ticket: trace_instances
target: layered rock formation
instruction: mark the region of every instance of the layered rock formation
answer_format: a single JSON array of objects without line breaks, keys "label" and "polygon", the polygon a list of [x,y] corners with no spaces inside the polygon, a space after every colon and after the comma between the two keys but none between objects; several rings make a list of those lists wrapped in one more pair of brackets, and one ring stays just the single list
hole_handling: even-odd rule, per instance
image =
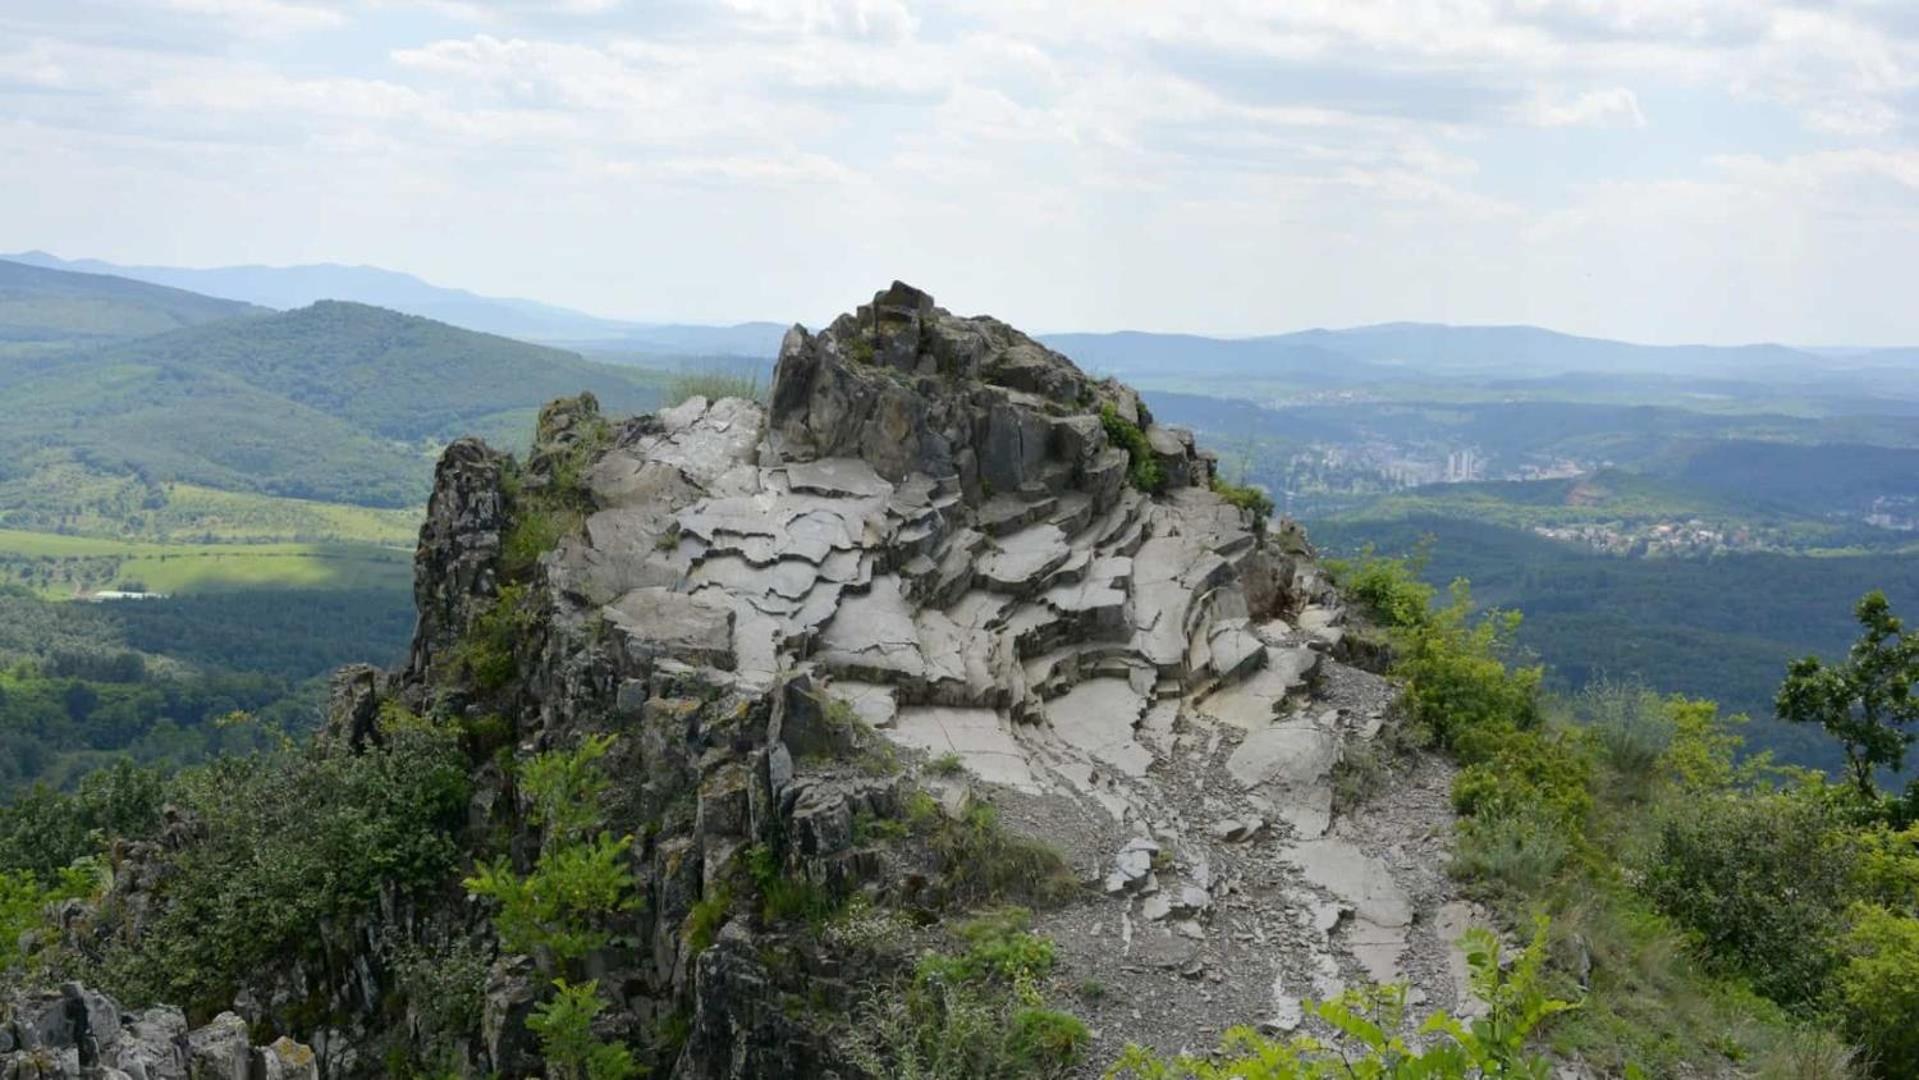
[{"label": "layered rock formation", "polygon": [[[1412,979],[1421,1007],[1460,1006],[1460,966],[1432,927],[1464,924],[1438,868],[1448,822],[1444,766],[1428,761],[1366,814],[1336,814],[1331,776],[1339,760],[1379,732],[1393,691],[1380,677],[1349,665],[1344,612],[1297,529],[1258,519],[1212,491],[1215,464],[1188,433],[1158,426],[1138,396],[991,318],[958,318],[898,282],[816,334],[795,326],[783,342],[768,403],[700,399],[614,425],[585,397],[549,406],[525,465],[465,439],[442,456],[416,562],[419,627],[403,670],[343,672],[323,743],[345,754],[377,741],[382,701],[465,723],[496,717],[509,726],[511,757],[572,745],[586,732],[615,733],[607,827],[630,834],[635,903],[584,966],[612,1001],[595,1032],[650,1051],[653,1065],[681,1078],[861,1076],[837,1047],[837,1025],[883,973],[748,910],[707,929],[752,852],[774,853],[778,873],[838,898],[856,894],[930,918],[957,905],[920,851],[874,844],[854,823],[896,817],[912,791],[931,793],[947,814],[990,802],[1006,827],[1059,847],[1084,889],[1038,917],[1070,977],[1109,988],[1084,1006],[1095,1033],[1091,1075],[1129,1039],[1196,1050],[1232,1023],[1300,1024],[1300,1002],[1356,979]],[[487,981],[483,1020],[456,1056],[468,1072],[526,1076],[541,1069],[525,1020],[556,970],[549,957],[499,956]],[[332,987],[251,988],[254,1001],[326,999],[333,1026],[317,1035],[331,1076],[377,1073],[370,1045],[392,1022],[380,956],[369,953]],[[519,865],[537,850],[530,809],[498,757],[475,756],[474,832],[505,836]],[[462,933],[492,943],[472,911],[394,905],[356,935]],[[266,1006],[248,1019],[284,1031],[299,1019]],[[532,522],[560,534],[548,551],[528,555]],[[509,654],[476,665],[476,637]]]},{"label": "layered rock formation", "polygon": [[[1238,1022],[1296,1023],[1299,998],[1333,992],[1348,979],[1424,977],[1432,1002],[1454,1004],[1445,950],[1418,918],[1446,897],[1437,859],[1446,816],[1444,775],[1425,776],[1415,819],[1334,832],[1331,774],[1347,743],[1375,735],[1392,692],[1380,678],[1341,664],[1344,615],[1300,534],[1245,513],[1209,489],[1215,465],[1186,432],[1162,428],[1126,386],[1090,378],[1062,356],[991,318],[958,318],[898,283],[816,335],[796,326],[783,343],[768,405],[697,399],[628,424],[584,472],[595,509],[543,564],[556,626],[603,626],[614,669],[595,673],[620,716],[685,722],[689,682],[726,695],[751,717],[730,755],[686,755],[683,785],[699,794],[695,830],[663,848],[655,889],[693,899],[694,876],[669,884],[668,863],[697,853],[700,880],[717,881],[742,845],[787,836],[796,873],[824,882],[873,886],[874,867],[846,824],[857,812],[888,809],[897,787],[822,771],[796,720],[819,695],[840,701],[893,745],[962,761],[970,780],[953,800],[991,799],[1028,832],[1067,849],[1098,898],[1045,917],[1047,927],[1088,970],[1125,984],[1129,965],[1172,974],[1193,1012],[1164,1018],[1169,1037]],[[749,945],[724,940],[693,972],[699,1017],[682,1075],[750,1075],[775,1066],[752,1048],[811,1043],[807,1035],[747,1030],[776,1021],[730,1017]],[[1137,426],[1165,487],[1141,492],[1108,425]],[[667,996],[688,993],[671,941],[656,928],[651,986]],[[577,714],[586,695],[577,681],[544,690],[543,708]],[[708,969],[734,989],[721,996],[705,985]],[[676,903],[662,896],[663,926],[672,926]]]}]

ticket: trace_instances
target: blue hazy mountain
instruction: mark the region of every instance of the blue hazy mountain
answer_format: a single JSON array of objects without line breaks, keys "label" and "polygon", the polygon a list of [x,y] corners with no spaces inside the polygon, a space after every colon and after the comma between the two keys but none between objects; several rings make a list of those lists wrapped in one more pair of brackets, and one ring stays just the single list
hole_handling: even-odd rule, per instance
[{"label": "blue hazy mountain", "polygon": [[435,285],[409,274],[363,265],[315,264],[280,267],[259,265],[194,268],[120,265],[92,259],[66,260],[39,250],[0,258],[51,269],[111,275],[280,310],[300,308],[325,299],[366,304],[427,318],[465,329],[526,340],[591,344],[609,351],[661,354],[772,355],[785,326],[772,323],[713,326],[641,323],[605,318],[532,300],[495,297]]}]

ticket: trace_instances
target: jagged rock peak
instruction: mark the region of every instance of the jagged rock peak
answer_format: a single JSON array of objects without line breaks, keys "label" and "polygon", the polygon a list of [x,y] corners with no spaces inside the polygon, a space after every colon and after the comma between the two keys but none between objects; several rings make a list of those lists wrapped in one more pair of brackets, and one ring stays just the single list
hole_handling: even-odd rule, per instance
[{"label": "jagged rock peak", "polygon": [[[913,472],[955,478],[972,503],[988,492],[1019,492],[1037,484],[1057,493],[1068,485],[1107,482],[1106,470],[1125,459],[1107,454],[1098,419],[1105,406],[1127,423],[1152,431],[1152,418],[1136,393],[1115,381],[1091,379],[1067,358],[990,316],[958,317],[937,306],[929,294],[898,281],[852,313],[840,315],[816,336],[796,325],[782,342],[769,408],[769,447],[779,460],[862,457],[883,477],[894,482]],[[1165,432],[1154,444],[1182,462],[1191,456],[1191,439]],[[1208,480],[1211,473],[1181,467],[1173,486]]]}]

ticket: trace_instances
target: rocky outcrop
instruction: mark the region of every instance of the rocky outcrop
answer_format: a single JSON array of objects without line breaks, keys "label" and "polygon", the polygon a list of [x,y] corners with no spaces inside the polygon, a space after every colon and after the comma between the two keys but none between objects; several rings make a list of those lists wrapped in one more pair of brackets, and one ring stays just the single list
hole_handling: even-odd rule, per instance
[{"label": "rocky outcrop", "polygon": [[163,1006],[129,1014],[107,995],[70,983],[54,991],[18,994],[0,1002],[0,1079],[88,1080],[319,1080],[316,1057],[308,1047],[283,1037],[261,1047],[252,1044],[246,1023],[232,1013],[222,1013],[207,1024],[192,1030],[180,1010]]},{"label": "rocky outcrop", "polygon": [[502,486],[504,458],[476,439],[460,439],[448,447],[439,461],[416,556],[414,590],[418,621],[404,677],[416,686],[433,682],[439,674],[432,665],[437,658],[444,658],[471,622],[480,604],[497,593],[503,536],[507,525],[507,498]]},{"label": "rocky outcrop", "polygon": [[[833,888],[894,889],[854,838],[853,817],[891,812],[898,782],[847,775],[858,746],[821,740],[821,703],[833,702],[893,746],[962,762],[974,797],[1037,807],[1031,830],[1049,841],[1084,840],[1072,814],[1092,813],[1107,849],[1082,871],[1123,909],[1105,919],[1219,954],[1247,950],[1216,928],[1250,918],[1295,943],[1240,1020],[1255,1022],[1296,1007],[1296,982],[1323,990],[1347,977],[1399,976],[1412,935],[1410,894],[1367,845],[1332,837],[1332,772],[1349,740],[1371,738],[1390,693],[1381,679],[1339,666],[1341,611],[1299,531],[1255,518],[1209,490],[1214,467],[1189,433],[1159,427],[1138,397],[993,319],[956,317],[900,283],[815,334],[795,326],[783,342],[768,404],[697,399],[623,424],[581,472],[590,503],[581,528],[541,561],[543,625],[594,630],[552,636],[529,663],[533,742],[564,740],[575,726],[638,726],[641,813],[670,819],[642,854],[650,925],[643,964],[611,972],[653,1008],[691,1009],[691,1034],[677,1076],[812,1075],[823,1046],[766,1003],[780,991],[740,926],[695,960],[680,932],[692,908],[752,844],[775,844],[790,862],[784,871]],[[1132,456],[1108,434],[1111,425],[1137,427],[1164,486],[1150,493],[1131,486]],[[1253,949],[1233,962],[1274,972],[1276,960]],[[414,667],[431,669],[436,646],[423,637]],[[444,503],[488,505],[457,489]],[[1254,870],[1279,884],[1248,889]]]},{"label": "rocky outcrop", "polygon": [[[455,1056],[470,1073],[526,1076],[542,1068],[525,1022],[559,973],[593,978],[610,1005],[594,1032],[650,1051],[659,1074],[684,1078],[856,1076],[818,1010],[846,1015],[863,983],[890,974],[750,913],[713,925],[735,883],[769,873],[838,899],[853,893],[927,917],[948,901],[911,852],[879,850],[858,824],[899,817],[918,785],[952,816],[989,801],[1010,827],[1059,846],[1087,888],[1081,900],[1040,917],[1069,969],[1116,989],[1095,1029],[1179,1049],[1192,1029],[1227,1022],[1297,1024],[1298,998],[1363,977],[1408,976],[1449,1005],[1455,980],[1421,920],[1446,895],[1424,849],[1443,829],[1443,778],[1423,781],[1416,819],[1377,829],[1333,810],[1331,771],[1350,747],[1376,735],[1391,691],[1380,678],[1350,667],[1339,603],[1296,527],[1259,519],[1213,492],[1214,463],[1189,433],[1159,426],[1139,397],[994,319],[957,317],[898,282],[815,334],[796,326],[783,341],[768,404],[700,398],[613,425],[587,396],[550,405],[525,464],[463,439],[442,456],[416,559],[419,623],[405,667],[389,676],[361,667],[336,676],[325,747],[348,754],[378,740],[383,701],[460,723],[475,748],[471,832],[524,869],[539,850],[533,811],[511,780],[511,760],[610,730],[608,829],[636,838],[627,856],[639,902],[620,915],[610,943],[565,973],[547,956],[491,956],[481,1015]],[[367,944],[357,962],[278,998],[326,1002],[334,1028],[308,1034],[328,1075],[373,1075],[381,1062],[363,1040],[383,1022],[384,972],[371,925],[338,930]],[[178,1045],[217,1073],[243,1059],[261,1075],[285,1075],[295,1054],[250,1047],[218,1021]],[[477,908],[419,910],[394,900],[374,918],[383,933],[475,932]],[[543,554],[525,550],[536,518],[559,537]],[[141,888],[131,877],[110,901],[133,906]],[[487,639],[484,678],[473,664],[476,637]]]}]

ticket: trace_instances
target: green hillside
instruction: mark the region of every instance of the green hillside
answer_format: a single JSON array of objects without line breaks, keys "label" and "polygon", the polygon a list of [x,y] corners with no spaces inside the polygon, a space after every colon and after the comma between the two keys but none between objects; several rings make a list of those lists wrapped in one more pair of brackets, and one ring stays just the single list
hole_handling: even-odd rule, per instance
[{"label": "green hillside", "polygon": [[1893,553],[1824,558],[1765,553],[1698,558],[1632,558],[1601,554],[1497,523],[1446,516],[1407,516],[1388,521],[1322,521],[1308,524],[1315,542],[1334,554],[1353,554],[1368,544],[1389,555],[1431,546],[1424,577],[1436,585],[1469,578],[1478,602],[1524,612],[1518,641],[1548,662],[1551,682],[1571,690],[1605,678],[1635,680],[1665,690],[1711,699],[1756,717],[1751,743],[1797,763],[1829,767],[1838,764],[1836,749],[1818,732],[1771,722],[1772,695],[1790,659],[1811,653],[1840,658],[1857,631],[1843,598],[1880,588],[1902,609],[1919,609],[1919,559]]},{"label": "green hillside", "polygon": [[265,313],[265,309],[250,304],[204,296],[192,292],[105,275],[66,272],[0,260],[0,353],[26,351],[67,343],[94,343],[147,336],[215,321]]},{"label": "green hillside", "polygon": [[358,304],[323,302],[295,312],[195,327],[102,348],[34,358],[0,372],[11,417],[0,438],[0,485],[20,480],[3,509],[24,508],[51,488],[31,478],[76,462],[92,475],[135,476],[147,483],[183,482],[218,489],[377,507],[409,507],[423,503],[438,445],[468,431],[517,426],[530,408],[555,397],[590,391],[613,413],[643,411],[659,400],[659,375],[589,362],[577,356]]}]

